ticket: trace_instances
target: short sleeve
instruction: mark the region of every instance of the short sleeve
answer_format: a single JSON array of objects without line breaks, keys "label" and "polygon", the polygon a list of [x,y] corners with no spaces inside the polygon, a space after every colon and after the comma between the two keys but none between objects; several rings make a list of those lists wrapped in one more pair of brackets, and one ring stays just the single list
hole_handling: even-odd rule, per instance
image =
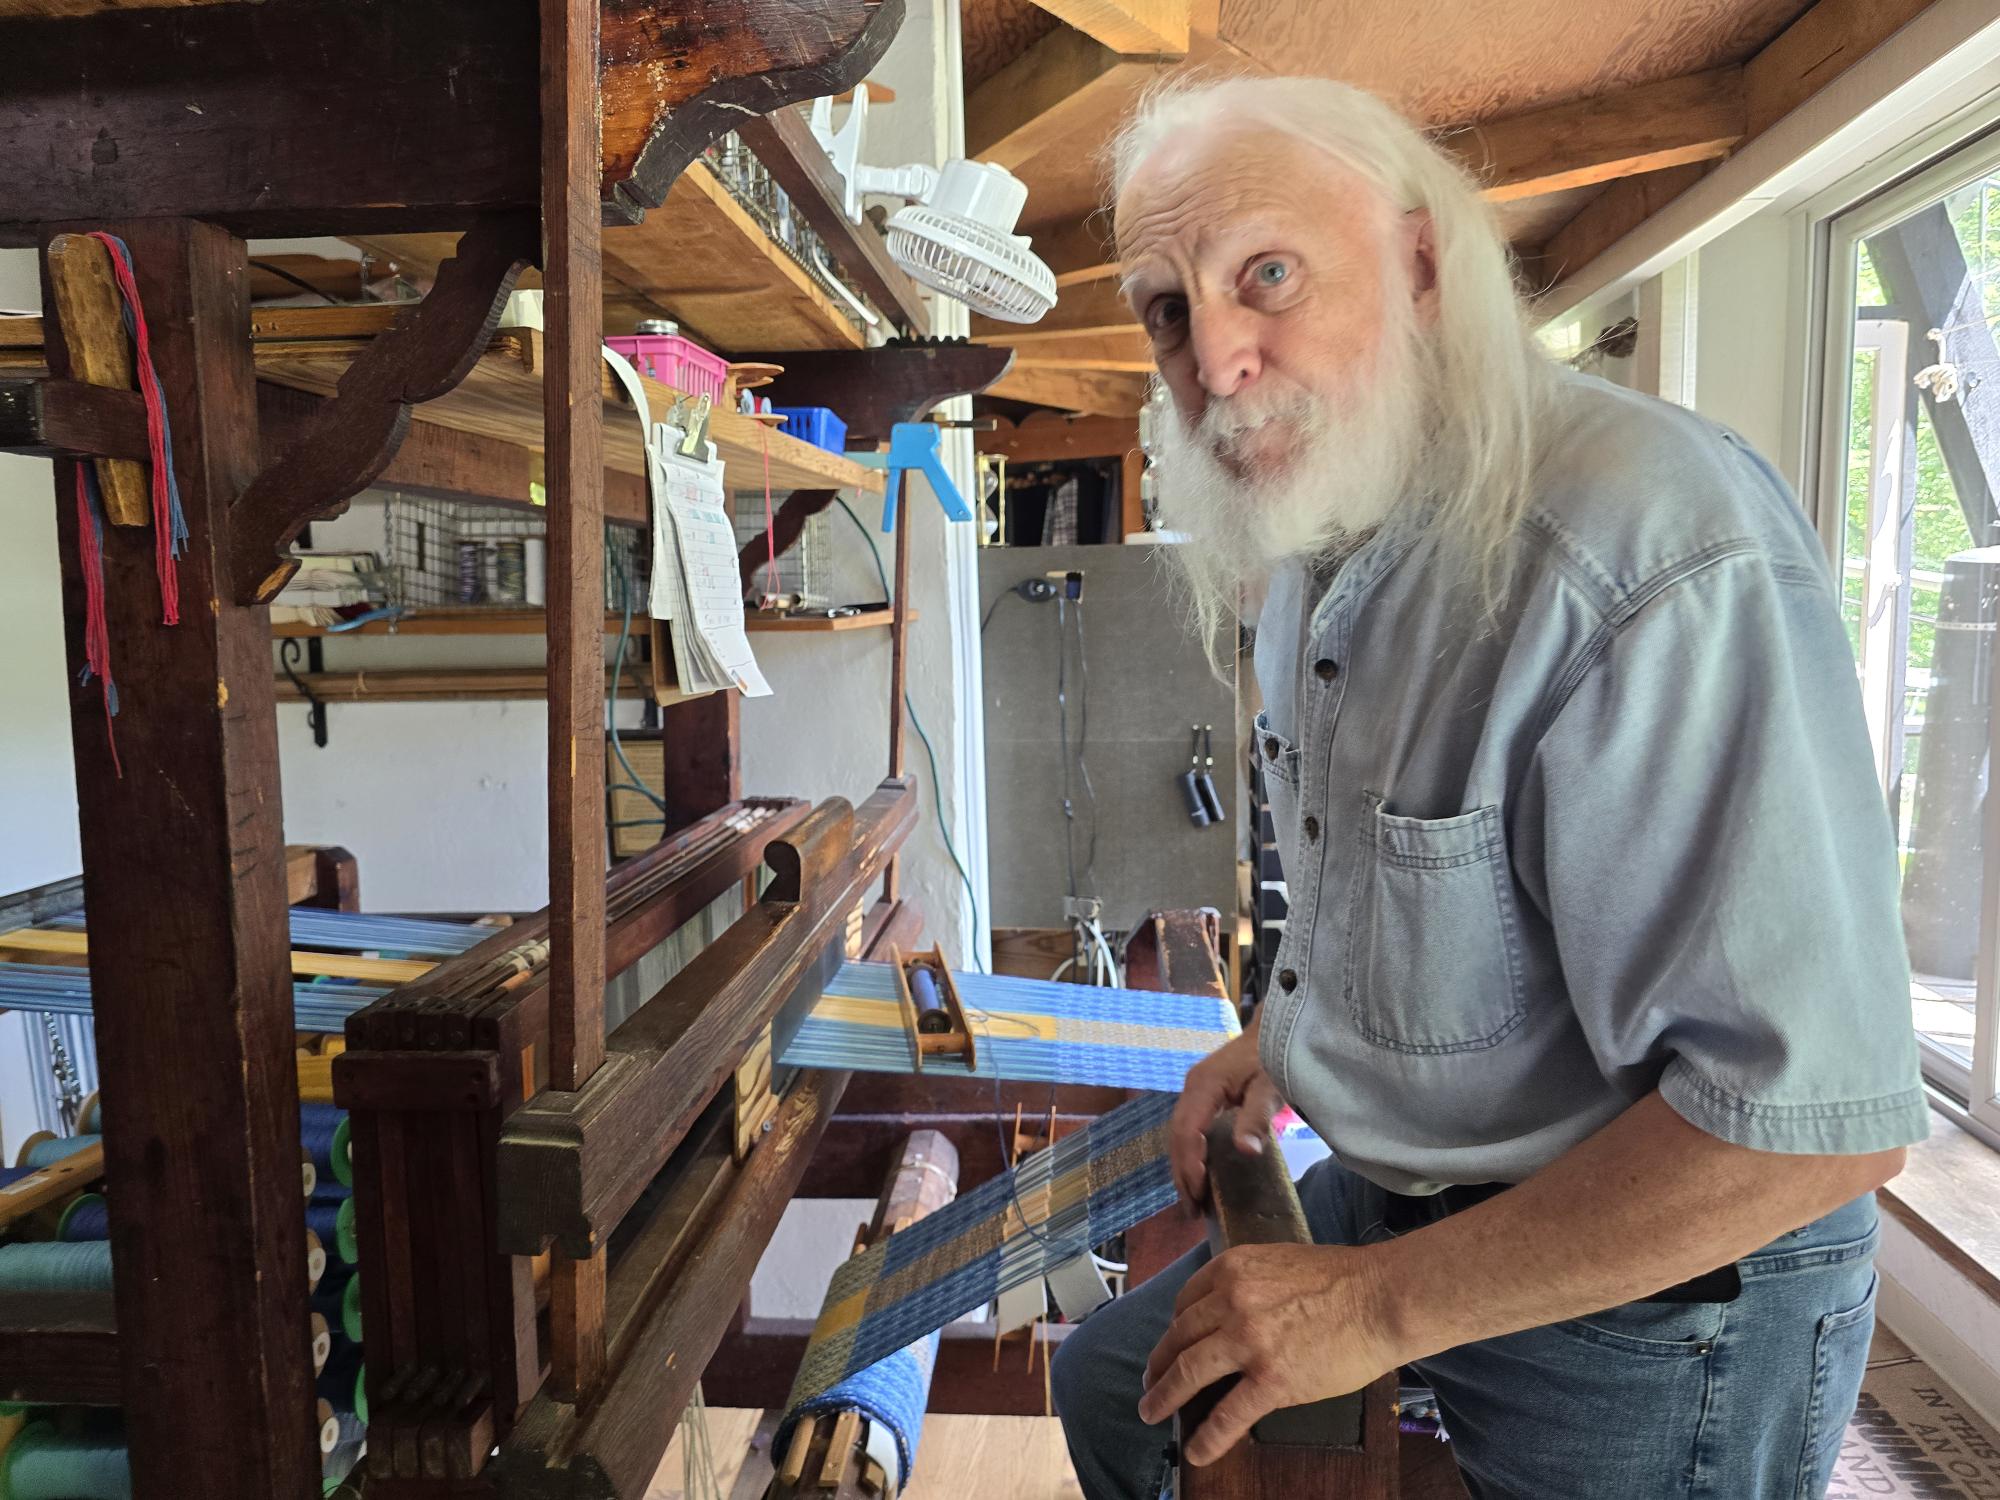
[{"label": "short sleeve", "polygon": [[1635,1093],[1654,1082],[1676,1112],[1711,1135],[1749,1148],[1786,1153],[1861,1154],[1913,1143],[1927,1135],[1928,1117],[1917,1060],[1893,838],[1873,766],[1851,652],[1823,575],[1745,547],[1671,581],[1607,636],[1539,741],[1520,807],[1530,864],[1522,878],[1546,906],[1570,999],[1602,1070]]}]

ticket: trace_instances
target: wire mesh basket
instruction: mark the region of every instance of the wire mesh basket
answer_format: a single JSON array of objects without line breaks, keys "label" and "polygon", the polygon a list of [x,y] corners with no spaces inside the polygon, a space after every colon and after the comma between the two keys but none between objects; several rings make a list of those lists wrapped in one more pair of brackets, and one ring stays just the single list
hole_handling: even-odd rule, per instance
[{"label": "wire mesh basket", "polygon": [[[390,604],[404,608],[427,607],[514,609],[541,607],[546,604],[546,518],[509,507],[476,505],[391,492],[384,506],[385,560]],[[647,565],[642,532],[623,526],[605,527],[605,607],[613,612],[624,605],[623,580],[633,580],[635,608],[643,611]]]},{"label": "wire mesh basket", "polygon": [[[752,595],[774,594],[794,596],[794,608],[819,609],[832,605],[827,560],[827,511],[809,517],[796,541],[777,555],[775,587],[769,579],[767,565],[760,561],[751,583]],[[756,557],[768,559],[766,502],[762,491],[741,491],[731,496],[731,515],[739,550],[752,545]]]}]

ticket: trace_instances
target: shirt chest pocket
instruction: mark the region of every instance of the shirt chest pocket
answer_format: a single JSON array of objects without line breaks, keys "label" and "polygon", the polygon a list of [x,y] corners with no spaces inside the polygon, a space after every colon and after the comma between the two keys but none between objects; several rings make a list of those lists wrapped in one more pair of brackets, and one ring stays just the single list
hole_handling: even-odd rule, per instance
[{"label": "shirt chest pocket", "polygon": [[1365,793],[1351,896],[1345,994],[1354,1022],[1369,1041],[1395,1051],[1428,1054],[1468,1052],[1497,1046],[1519,1023],[1524,1012],[1512,883],[1498,808],[1488,807],[1444,819],[1421,819],[1389,813],[1379,795]]}]

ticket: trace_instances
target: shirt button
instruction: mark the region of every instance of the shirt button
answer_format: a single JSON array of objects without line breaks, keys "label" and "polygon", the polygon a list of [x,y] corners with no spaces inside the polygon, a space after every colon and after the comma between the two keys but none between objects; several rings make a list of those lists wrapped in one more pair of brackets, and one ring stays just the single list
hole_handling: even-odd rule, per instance
[{"label": "shirt button", "polygon": [[1309,816],[1304,819],[1303,828],[1308,841],[1316,841],[1319,835],[1319,823],[1315,817]]},{"label": "shirt button", "polygon": [[1286,967],[1278,976],[1281,987],[1285,992],[1290,993],[1296,989],[1298,982],[1298,976],[1295,970]]},{"label": "shirt button", "polygon": [[1320,680],[1330,682],[1338,676],[1339,670],[1338,664],[1330,658],[1322,658],[1316,661],[1314,668],[1315,674]]},{"label": "shirt button", "polygon": [[1274,737],[1267,737],[1263,745],[1264,753],[1267,759],[1274,760],[1278,757],[1280,747],[1278,740]]}]

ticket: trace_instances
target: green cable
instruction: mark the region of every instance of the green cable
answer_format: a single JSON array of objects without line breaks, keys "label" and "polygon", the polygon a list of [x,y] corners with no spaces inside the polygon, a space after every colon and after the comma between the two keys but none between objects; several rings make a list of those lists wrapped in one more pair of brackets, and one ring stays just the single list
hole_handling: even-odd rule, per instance
[{"label": "green cable", "polygon": [[[903,695],[905,710],[926,752],[932,778],[934,809],[942,840],[961,881],[971,907],[975,935],[980,924],[980,910],[972,882],[956,849],[942,807],[940,778],[935,750],[906,688]],[[844,498],[836,495],[834,500],[846,514],[867,544],[885,594],[885,602],[893,604],[888,576],[872,535]],[[975,950],[971,955],[976,967],[984,974],[984,968]]]}]

